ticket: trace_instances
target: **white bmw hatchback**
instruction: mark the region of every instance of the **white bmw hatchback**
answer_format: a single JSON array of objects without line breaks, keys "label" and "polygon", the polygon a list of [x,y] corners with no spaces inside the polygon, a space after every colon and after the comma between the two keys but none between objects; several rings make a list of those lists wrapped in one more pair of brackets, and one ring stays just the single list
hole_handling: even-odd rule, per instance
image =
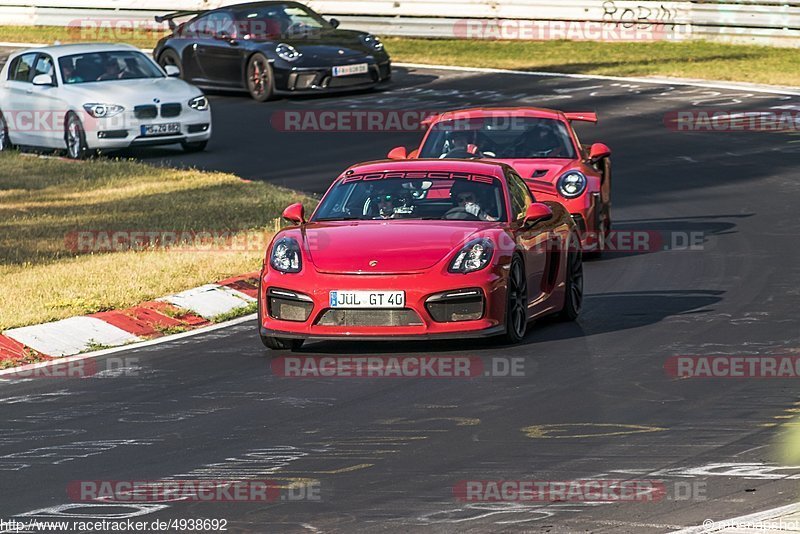
[{"label": "white bmw hatchback", "polygon": [[79,159],[96,150],[180,143],[186,151],[199,151],[204,149],[211,134],[211,116],[209,102],[200,90],[178,78],[177,68],[167,66],[166,71],[135,47],[119,44],[76,44],[31,49],[11,55],[0,72],[0,151],[16,145],[66,150],[69,157]]}]

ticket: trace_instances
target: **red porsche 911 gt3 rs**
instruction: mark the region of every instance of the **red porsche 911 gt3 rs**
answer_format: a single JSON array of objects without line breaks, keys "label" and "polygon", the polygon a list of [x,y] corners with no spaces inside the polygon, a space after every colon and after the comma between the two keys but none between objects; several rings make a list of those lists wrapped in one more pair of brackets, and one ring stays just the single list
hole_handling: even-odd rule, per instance
[{"label": "red porsche 911 gt3 rs", "polygon": [[578,227],[584,251],[599,254],[611,227],[611,182],[610,149],[600,142],[589,146],[582,146],[571,124],[575,121],[597,122],[596,113],[572,113],[536,108],[480,108],[447,112],[429,117],[422,122],[428,128],[419,148],[408,153],[405,147],[396,147],[388,155],[389,159],[424,158],[479,158],[500,161],[514,167],[538,199],[558,201],[567,207]]},{"label": "red porsche 911 gt3 rs", "polygon": [[381,161],[355,165],[339,175],[307,221],[301,204],[290,205],[282,215],[297,225],[278,232],[267,249],[259,289],[259,333],[266,347],[273,349],[298,349],[305,339],[422,339],[497,336],[513,344],[523,339],[530,320],[553,313],[566,320],[574,320],[579,314],[583,297],[582,255],[574,222],[563,206],[555,202],[537,202],[513,167],[499,163],[450,159],[436,160]]}]

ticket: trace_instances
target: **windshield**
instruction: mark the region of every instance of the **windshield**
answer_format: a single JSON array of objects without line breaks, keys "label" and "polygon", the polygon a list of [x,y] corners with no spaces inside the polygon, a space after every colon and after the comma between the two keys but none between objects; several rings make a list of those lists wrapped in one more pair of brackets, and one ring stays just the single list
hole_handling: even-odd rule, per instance
[{"label": "windshield", "polygon": [[316,13],[301,6],[293,4],[271,4],[233,13],[236,19],[236,26],[241,38],[248,36],[252,39],[265,39],[280,36],[294,36],[299,34],[331,28],[330,24]]},{"label": "windshield", "polygon": [[324,198],[313,217],[313,221],[403,219],[492,221],[505,220],[504,197],[502,185],[496,177],[465,174],[449,179],[435,178],[415,178],[419,175],[451,175],[455,173],[430,173],[420,172],[412,173],[394,172],[389,174],[414,174],[415,179],[399,178],[373,179],[374,174],[349,176],[339,181]]},{"label": "windshield", "polygon": [[560,120],[540,118],[520,117],[492,117],[490,118],[448,121],[442,121],[433,126],[419,154],[420,158],[469,158],[474,157],[508,159],[575,158],[575,151],[566,124]]},{"label": "windshield", "polygon": [[137,51],[124,51],[98,52],[66,56],[59,59],[59,67],[64,84],[74,84],[126,79],[161,78],[165,76],[156,65],[143,54]]}]

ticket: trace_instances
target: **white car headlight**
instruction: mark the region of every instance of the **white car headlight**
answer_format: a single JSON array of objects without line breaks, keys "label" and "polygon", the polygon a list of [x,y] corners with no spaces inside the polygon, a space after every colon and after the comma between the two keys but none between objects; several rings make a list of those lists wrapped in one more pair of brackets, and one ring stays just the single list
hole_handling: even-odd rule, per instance
[{"label": "white car headlight", "polygon": [[559,193],[566,198],[575,198],[581,195],[586,190],[587,184],[586,176],[581,172],[572,170],[566,173],[558,179],[557,186]]},{"label": "white car headlight", "polygon": [[383,50],[384,46],[383,44],[377,36],[370,34],[361,36],[362,41],[366,45],[374,50],[378,51]]},{"label": "white car headlight", "polygon": [[291,62],[295,61],[303,55],[299,51],[292,46],[284,43],[279,43],[276,47],[275,51],[278,56],[283,59],[287,61]]},{"label": "white car headlight", "polygon": [[460,273],[464,274],[480,270],[486,267],[492,258],[494,246],[491,240],[484,238],[477,238],[466,243],[452,261],[448,270],[452,273]]},{"label": "white car headlight", "polygon": [[200,111],[204,111],[209,109],[209,102],[205,96],[201,95],[192,99],[188,103],[189,107],[196,110]]},{"label": "white car headlight", "polygon": [[300,248],[298,243],[295,239],[288,237],[282,237],[273,245],[270,257],[270,263],[273,268],[281,272],[288,273],[296,273],[301,271],[302,267],[302,260]]},{"label": "white car headlight", "polygon": [[88,103],[83,105],[83,107],[88,114],[95,118],[106,118],[114,116],[124,111],[124,107],[119,105],[99,103]]}]

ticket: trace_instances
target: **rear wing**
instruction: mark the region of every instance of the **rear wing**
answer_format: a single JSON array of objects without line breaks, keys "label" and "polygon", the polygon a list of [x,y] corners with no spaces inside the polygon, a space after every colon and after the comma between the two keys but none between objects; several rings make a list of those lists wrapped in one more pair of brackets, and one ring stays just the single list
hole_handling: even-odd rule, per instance
[{"label": "rear wing", "polygon": [[578,121],[596,123],[598,122],[598,118],[596,113],[592,112],[572,112],[568,113],[564,113],[564,114],[568,121]]},{"label": "rear wing", "polygon": [[191,10],[189,11],[180,11],[169,13],[165,15],[155,16],[154,18],[157,23],[167,22],[170,29],[173,30],[177,27],[174,21],[175,18],[179,18],[204,13],[209,10]]}]

